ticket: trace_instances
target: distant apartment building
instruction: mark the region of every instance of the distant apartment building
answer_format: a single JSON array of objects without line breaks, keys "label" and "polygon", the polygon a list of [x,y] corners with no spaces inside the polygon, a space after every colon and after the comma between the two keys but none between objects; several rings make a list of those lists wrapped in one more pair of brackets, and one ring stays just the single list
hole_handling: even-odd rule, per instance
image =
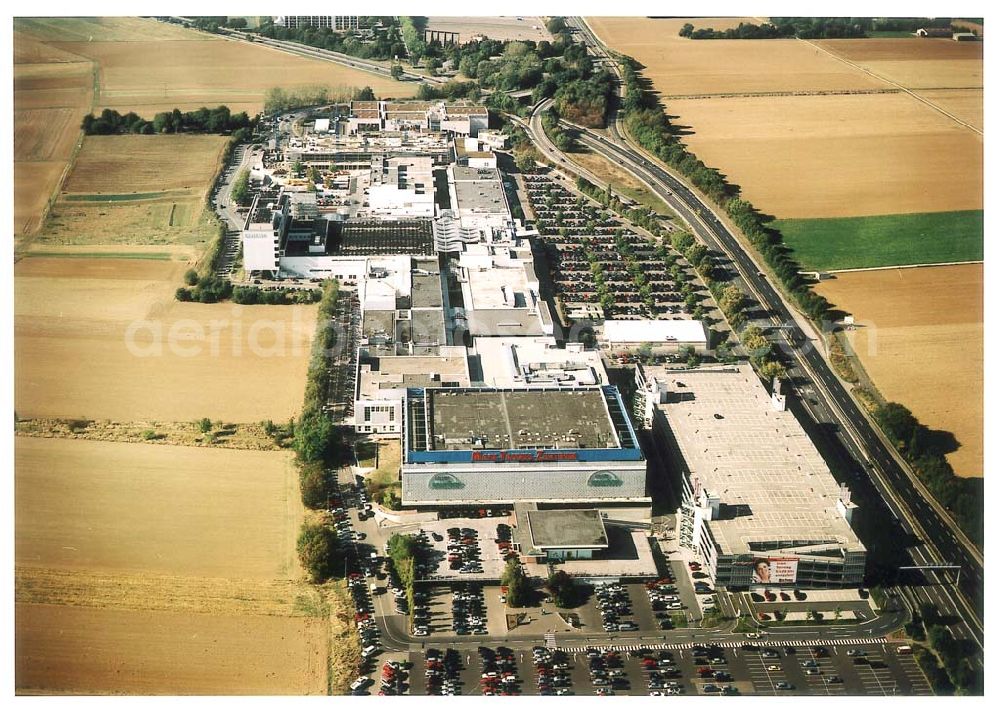
[{"label": "distant apartment building", "polygon": [[274,24],[291,29],[297,29],[307,27],[312,27],[322,29],[330,29],[336,31],[359,30],[359,16],[274,16]]}]

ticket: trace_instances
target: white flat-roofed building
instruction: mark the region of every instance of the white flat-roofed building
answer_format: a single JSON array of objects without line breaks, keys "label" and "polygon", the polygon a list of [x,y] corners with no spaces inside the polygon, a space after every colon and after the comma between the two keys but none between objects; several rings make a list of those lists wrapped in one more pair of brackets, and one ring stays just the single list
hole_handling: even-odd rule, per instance
[{"label": "white flat-roofed building", "polygon": [[402,432],[403,420],[402,408],[407,388],[446,387],[469,387],[468,365],[464,346],[445,346],[440,348],[438,356],[371,356],[363,351],[359,359],[357,376],[353,425],[357,433],[391,435],[398,435]]},{"label": "white flat-roofed building", "polygon": [[499,388],[517,388],[548,387],[557,388],[606,385],[609,381],[599,350],[584,350],[582,343],[568,342],[565,347],[559,347],[553,336],[539,337],[478,337],[473,339],[470,356],[477,356],[482,373],[482,382],[487,386]]},{"label": "white flat-roofed building", "polygon": [[654,351],[661,350],[668,351],[690,346],[701,351],[707,350],[709,335],[702,321],[691,319],[665,319],[663,320],[604,320],[602,335],[602,341],[610,350],[639,348],[645,345],[651,345]]},{"label": "white flat-roofed building", "polygon": [[[465,327],[471,336],[532,336],[553,335],[554,327],[548,307],[539,295],[537,278],[534,273],[530,250],[472,245],[461,257],[469,256],[461,269],[461,284],[464,308],[457,314],[456,323]],[[482,247],[488,247],[485,254],[480,254]]]},{"label": "white flat-roofed building", "polygon": [[511,214],[500,175],[496,168],[475,168],[451,165],[447,168],[451,208],[462,227],[488,231],[492,229],[502,229],[510,224]]},{"label": "white flat-roofed building", "polygon": [[336,31],[358,30],[360,26],[360,16],[274,16],[274,24],[291,29],[297,29],[305,27],[313,27],[321,29],[330,29]]},{"label": "white flat-roofed building", "polygon": [[370,179],[370,186],[367,191],[369,205],[368,214],[378,217],[431,218],[435,215],[434,190],[432,170],[433,159],[428,156],[397,156],[391,157],[383,155],[373,158]]},{"label": "white flat-roofed building", "polygon": [[849,523],[857,512],[848,490],[838,482],[793,413],[787,410],[781,392],[769,393],[749,365],[680,371],[639,365],[636,370],[636,383],[645,400],[646,421],[664,458],[679,470],[683,501],[677,515],[678,543],[698,555],[716,585],[731,588],[850,587],[862,584],[867,552]]}]

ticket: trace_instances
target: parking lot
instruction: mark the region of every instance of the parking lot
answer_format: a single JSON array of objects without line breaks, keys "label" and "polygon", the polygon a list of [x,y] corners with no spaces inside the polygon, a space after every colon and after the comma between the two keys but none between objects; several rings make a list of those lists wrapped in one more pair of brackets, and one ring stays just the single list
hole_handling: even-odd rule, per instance
[{"label": "parking lot", "polygon": [[[429,536],[430,550],[427,557],[428,570],[424,577],[425,581],[465,580],[472,581],[499,581],[505,566],[504,552],[496,542],[498,524],[510,524],[510,517],[488,517],[480,519],[446,519],[424,523],[420,526]],[[454,531],[449,535],[449,530],[458,530],[457,543],[453,539]]]}]

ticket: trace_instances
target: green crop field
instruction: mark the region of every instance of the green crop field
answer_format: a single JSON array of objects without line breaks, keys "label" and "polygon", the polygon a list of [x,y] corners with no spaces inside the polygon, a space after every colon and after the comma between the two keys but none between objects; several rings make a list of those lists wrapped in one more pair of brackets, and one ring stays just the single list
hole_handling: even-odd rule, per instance
[{"label": "green crop field", "polygon": [[827,270],[983,260],[983,211],[959,211],[845,218],[778,220],[771,225],[783,234],[785,242],[793,251],[793,255],[805,269]]}]

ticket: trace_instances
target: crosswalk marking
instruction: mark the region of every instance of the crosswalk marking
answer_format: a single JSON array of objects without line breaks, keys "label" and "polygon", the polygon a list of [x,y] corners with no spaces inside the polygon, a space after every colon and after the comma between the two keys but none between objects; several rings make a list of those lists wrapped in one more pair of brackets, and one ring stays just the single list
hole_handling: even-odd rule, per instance
[{"label": "crosswalk marking", "polygon": [[[725,641],[720,643],[698,642],[672,643],[651,643],[620,645],[598,645],[567,647],[558,647],[565,652],[583,652],[590,648],[620,652],[629,652],[643,649],[668,650],[684,650],[692,648],[697,645],[727,649],[733,649],[742,646],[745,641]],[[804,641],[792,641],[784,640],[768,642],[759,642],[755,643],[762,647],[787,646],[800,647],[881,644],[887,642],[883,636],[879,638],[858,638]]]}]

